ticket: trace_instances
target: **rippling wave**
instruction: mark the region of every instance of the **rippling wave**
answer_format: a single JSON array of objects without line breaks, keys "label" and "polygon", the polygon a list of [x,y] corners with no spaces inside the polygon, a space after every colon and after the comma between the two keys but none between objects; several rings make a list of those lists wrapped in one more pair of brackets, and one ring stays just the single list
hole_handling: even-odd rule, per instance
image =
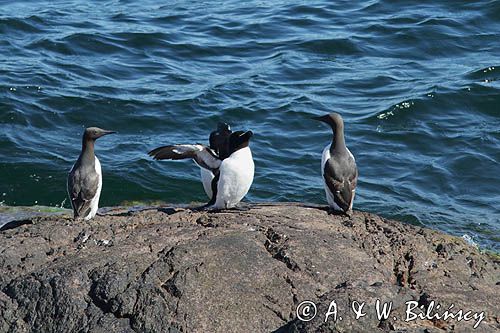
[{"label": "rippling wave", "polygon": [[207,136],[219,120],[225,120],[235,128],[252,129],[255,134],[252,146],[256,163],[256,178],[247,200],[325,202],[319,170],[320,153],[331,137],[329,130],[309,117],[331,111],[341,112],[346,122],[347,145],[356,156],[360,171],[356,208],[470,237],[482,246],[500,250],[500,184],[498,172],[500,157],[500,45],[497,40],[500,27],[500,5],[499,1],[455,2],[439,1],[431,3],[371,1],[361,3],[320,1],[298,4],[280,1],[227,1],[219,5],[203,2],[176,1],[166,6],[153,1],[139,2],[117,1],[91,2],[72,0],[61,3],[24,1],[0,5],[1,58],[0,73],[0,201],[6,205],[64,205],[66,174],[79,153],[82,128],[94,125],[119,131],[119,135],[100,140],[96,148],[105,173],[101,205],[113,205],[132,200],[159,200],[174,202],[206,201],[196,166],[189,162],[153,162],[145,153],[159,144],[207,141]]}]

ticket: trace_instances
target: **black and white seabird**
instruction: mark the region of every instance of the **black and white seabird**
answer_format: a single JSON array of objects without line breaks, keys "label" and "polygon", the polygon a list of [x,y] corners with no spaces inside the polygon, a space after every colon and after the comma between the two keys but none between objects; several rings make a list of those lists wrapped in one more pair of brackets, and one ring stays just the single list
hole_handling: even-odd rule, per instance
[{"label": "black and white seabird", "polygon": [[227,124],[220,123],[217,130],[211,133],[210,138],[210,147],[199,144],[186,144],[170,145],[157,148],[149,152],[150,156],[157,160],[167,159],[174,160],[191,158],[202,168],[201,175],[204,188],[210,200],[206,206],[211,208],[220,209],[234,208],[248,192],[253,181],[254,173],[254,164],[251,151],[249,145],[249,141],[253,134],[251,131],[240,131],[232,132]]},{"label": "black and white seabird", "polygon": [[358,172],[354,156],[345,145],[344,130],[344,125],[342,117],[336,113],[332,113],[319,117],[312,118],[326,123],[332,128],[334,134],[332,143],[325,147],[322,154],[321,169],[327,201],[330,207],[335,210],[340,210],[349,215],[351,215],[357,182]]},{"label": "black and white seabird", "polygon": [[100,163],[94,152],[94,148],[95,140],[105,135],[117,132],[105,130],[96,127],[89,127],[84,132],[82,142],[82,150],[78,159],[70,171],[67,182],[67,188],[74,214],[74,219],[81,218],[88,220],[96,216],[102,185],[102,175]]},{"label": "black and white seabird", "polygon": [[[222,160],[230,156],[229,147],[229,138],[232,132],[229,125],[223,122],[219,122],[216,130],[212,132],[209,137],[209,145],[213,152]],[[212,200],[213,194],[212,186],[216,187],[216,183],[212,184],[215,174],[210,170],[200,166],[200,175],[204,190],[210,200],[211,198]]]},{"label": "black and white seabird", "polygon": [[223,122],[219,122],[216,130],[211,133],[209,139],[210,147],[219,157],[222,160],[230,156],[229,145],[229,138],[232,132],[229,125]]}]

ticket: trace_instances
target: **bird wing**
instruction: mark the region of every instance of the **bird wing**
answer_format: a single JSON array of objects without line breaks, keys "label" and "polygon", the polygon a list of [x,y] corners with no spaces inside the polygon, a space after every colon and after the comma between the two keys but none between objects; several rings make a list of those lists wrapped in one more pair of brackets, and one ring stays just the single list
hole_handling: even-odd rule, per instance
[{"label": "bird wing", "polygon": [[70,197],[74,213],[74,217],[84,217],[89,214],[91,209],[90,205],[97,192],[99,184],[99,177],[97,173],[90,173],[83,177],[79,169],[70,171],[67,184],[68,188],[68,193]]},{"label": "bird wing", "polygon": [[335,203],[345,212],[352,209],[353,200],[357,183],[358,173],[354,159],[349,158],[347,168],[341,168],[337,162],[330,157],[325,164],[324,169],[324,179],[326,184],[333,195]]},{"label": "bird wing", "polygon": [[168,159],[172,160],[187,159],[189,158],[194,159],[199,166],[212,171],[216,170],[220,167],[221,161],[217,156],[210,148],[200,144],[180,144],[176,145],[170,145],[157,148],[147,153],[156,160],[161,160]]}]

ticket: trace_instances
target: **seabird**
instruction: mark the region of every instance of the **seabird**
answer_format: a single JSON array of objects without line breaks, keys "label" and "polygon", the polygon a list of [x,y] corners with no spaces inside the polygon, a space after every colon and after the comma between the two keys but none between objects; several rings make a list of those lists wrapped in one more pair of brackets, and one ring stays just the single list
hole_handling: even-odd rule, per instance
[{"label": "seabird", "polygon": [[219,122],[216,130],[211,133],[209,139],[210,147],[219,157],[222,160],[230,156],[229,147],[229,138],[232,132],[229,125],[223,122]]},{"label": "seabird", "polygon": [[84,132],[82,142],[82,150],[77,161],[73,166],[68,176],[67,184],[67,188],[74,214],[74,218],[84,218],[84,220],[89,220],[95,216],[97,212],[100,194],[102,187],[102,175],[100,163],[94,152],[94,148],[95,140],[105,135],[111,134],[117,132],[105,130],[95,127],[88,127]]},{"label": "seabird", "polygon": [[[209,137],[209,143],[210,147],[215,154],[222,160],[230,156],[229,149],[229,137],[232,132],[229,125],[223,122],[219,122],[216,130],[212,132]],[[204,190],[210,200],[213,197],[212,182],[215,176],[213,172],[210,170],[200,166],[200,176],[203,186]]]},{"label": "seabird", "polygon": [[212,132],[210,136],[210,146],[208,147],[201,144],[184,144],[170,145],[157,148],[147,153],[156,160],[161,160],[166,159],[175,160],[191,158],[203,169],[201,175],[205,190],[210,199],[206,206],[211,208],[220,209],[234,208],[248,192],[253,181],[254,173],[254,164],[249,144],[250,139],[254,134],[250,131],[240,131],[232,132],[227,124],[221,123],[218,127],[217,131]]},{"label": "seabird", "polygon": [[340,210],[349,215],[352,213],[352,209],[358,177],[358,172],[354,156],[345,145],[344,130],[344,125],[342,117],[336,113],[331,113],[320,117],[314,117],[313,119],[327,123],[332,129],[334,133],[332,143],[325,147],[322,154],[321,169],[327,201],[330,207],[334,210]]}]

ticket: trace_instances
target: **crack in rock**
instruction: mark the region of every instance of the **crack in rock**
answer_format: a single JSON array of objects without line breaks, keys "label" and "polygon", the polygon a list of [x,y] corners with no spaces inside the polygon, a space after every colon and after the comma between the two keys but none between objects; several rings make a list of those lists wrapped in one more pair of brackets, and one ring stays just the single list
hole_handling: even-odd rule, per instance
[{"label": "crack in rock", "polygon": [[286,236],[283,236],[276,232],[272,228],[268,228],[265,234],[267,239],[264,245],[268,253],[275,259],[285,264],[287,268],[295,272],[299,271],[301,270],[297,263],[291,258],[286,251],[288,247],[284,244],[289,240]]}]

